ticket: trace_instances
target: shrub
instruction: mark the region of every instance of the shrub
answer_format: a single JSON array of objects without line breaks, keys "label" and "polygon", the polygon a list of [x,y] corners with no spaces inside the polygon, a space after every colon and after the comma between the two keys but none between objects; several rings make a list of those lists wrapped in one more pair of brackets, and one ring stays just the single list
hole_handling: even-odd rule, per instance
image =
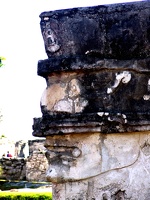
[{"label": "shrub", "polygon": [[7,59],[5,59],[5,58],[0,56],[0,67],[2,67],[4,65],[2,61]]},{"label": "shrub", "polygon": [[50,192],[0,192],[0,199],[3,200],[52,200],[52,193]]}]

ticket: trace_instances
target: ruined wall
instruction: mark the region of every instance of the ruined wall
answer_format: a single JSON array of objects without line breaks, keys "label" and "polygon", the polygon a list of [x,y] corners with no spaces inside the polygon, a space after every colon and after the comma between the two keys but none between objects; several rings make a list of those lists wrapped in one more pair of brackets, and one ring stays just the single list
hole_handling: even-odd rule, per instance
[{"label": "ruined wall", "polygon": [[45,139],[36,139],[34,140],[30,140],[28,141],[29,151],[29,155],[33,154],[34,151],[45,151],[44,142],[45,144]]},{"label": "ruined wall", "polygon": [[0,163],[1,169],[0,178],[8,180],[25,180],[26,178],[26,159],[22,158],[2,158],[0,159]]},{"label": "ruined wall", "polygon": [[26,167],[26,179],[29,181],[47,181],[46,178],[46,172],[48,163],[45,154],[46,148],[44,147],[45,139],[38,139],[36,140],[30,140],[28,141],[29,149],[29,157],[27,158]]},{"label": "ruined wall", "polygon": [[27,141],[20,140],[18,141],[14,141],[7,138],[4,138],[0,139],[0,157],[2,157],[5,153],[5,157],[7,155],[7,151],[9,151],[12,155],[12,156],[16,158],[17,157],[22,157],[26,158],[29,154],[29,149]]},{"label": "ruined wall", "polygon": [[28,142],[26,141],[21,140],[16,142],[15,143],[15,155],[13,156],[18,157],[22,157],[27,158],[29,155],[29,149]]},{"label": "ruined wall", "polygon": [[20,141],[15,142],[11,141],[8,143],[5,142],[9,140],[4,140],[0,147],[3,151],[4,149],[3,147],[11,152],[13,156],[12,158],[2,157],[0,160],[0,173],[1,171],[0,178],[2,178],[8,180],[19,180],[40,181],[46,181],[45,174],[47,167],[47,160],[45,156],[45,149],[44,144],[45,140],[39,139],[35,140],[29,140],[28,142]]},{"label": "ruined wall", "polygon": [[29,181],[39,181],[44,182],[42,181],[47,181],[46,178],[46,171],[48,166],[48,162],[45,155],[45,152],[39,151],[34,151],[33,154],[30,155],[27,160],[26,165],[26,179]]}]

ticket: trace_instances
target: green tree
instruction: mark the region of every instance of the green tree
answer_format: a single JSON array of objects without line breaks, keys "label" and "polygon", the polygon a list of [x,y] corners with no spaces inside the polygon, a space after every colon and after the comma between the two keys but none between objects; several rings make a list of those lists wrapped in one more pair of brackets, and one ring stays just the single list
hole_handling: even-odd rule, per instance
[{"label": "green tree", "polygon": [[0,67],[2,67],[4,65],[3,62],[5,59],[6,61],[5,57],[0,56]]}]

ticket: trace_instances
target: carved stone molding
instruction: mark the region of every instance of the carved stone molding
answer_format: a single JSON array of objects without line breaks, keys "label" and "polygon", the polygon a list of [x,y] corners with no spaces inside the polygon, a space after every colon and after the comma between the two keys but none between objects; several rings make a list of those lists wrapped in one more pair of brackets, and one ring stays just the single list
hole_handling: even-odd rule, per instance
[{"label": "carved stone molding", "polygon": [[101,58],[116,58],[121,59],[144,58],[150,56],[150,24],[149,19],[150,7],[149,0],[144,2],[140,2],[120,4],[105,5],[85,8],[77,8],[53,11],[45,12],[41,13],[40,17],[41,19],[41,29],[44,41],[46,51],[49,58],[53,56],[60,56],[64,57],[68,56],[89,54],[98,56]]},{"label": "carved stone molding", "polygon": [[128,3],[69,9],[46,12],[41,13],[41,30],[48,59],[43,60],[39,60],[37,72],[39,76],[45,78],[47,84],[40,101],[42,116],[41,118],[34,118],[33,129],[33,136],[42,137],[46,138],[45,146],[47,150],[46,155],[49,166],[46,173],[47,179],[53,183],[53,200],[65,200],[94,200],[133,199],[137,200],[142,199],[148,200],[150,183],[149,178],[150,168],[149,164],[150,152],[150,39],[150,1],[141,1],[143,2]]},{"label": "carved stone molding", "polygon": [[38,119],[34,119],[34,124],[33,128],[35,136],[45,136],[49,134],[70,133],[81,132],[100,132],[104,133],[121,132],[146,131],[150,129],[150,117],[149,113],[150,101],[150,69],[149,71],[150,62],[150,58],[139,60],[117,60],[107,59],[88,62],[88,58],[85,57],[84,61],[69,60],[67,67],[60,64],[63,60],[51,59],[39,61],[38,70],[39,75],[45,77],[47,81],[47,87],[41,99],[41,106],[43,117]]}]

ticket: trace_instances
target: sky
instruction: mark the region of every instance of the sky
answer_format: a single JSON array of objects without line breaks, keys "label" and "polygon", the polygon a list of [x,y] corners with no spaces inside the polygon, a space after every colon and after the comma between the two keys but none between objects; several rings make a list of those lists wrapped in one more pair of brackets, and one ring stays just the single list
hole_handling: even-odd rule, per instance
[{"label": "sky", "polygon": [[32,136],[32,132],[33,118],[42,116],[40,108],[40,99],[44,90],[46,87],[46,83],[45,79],[37,75],[37,66],[38,60],[47,59],[47,56],[45,52],[43,39],[41,34],[40,25],[40,20],[39,16],[42,12],[47,11],[69,8],[90,6],[126,2],[134,2],[134,0],[74,0],[70,1],[66,0],[13,0],[0,0],[1,5],[0,12],[0,56],[6,57],[5,66],[0,69],[0,111],[3,116],[2,121],[0,124],[0,136],[3,134],[11,140],[19,140],[38,139]]}]

